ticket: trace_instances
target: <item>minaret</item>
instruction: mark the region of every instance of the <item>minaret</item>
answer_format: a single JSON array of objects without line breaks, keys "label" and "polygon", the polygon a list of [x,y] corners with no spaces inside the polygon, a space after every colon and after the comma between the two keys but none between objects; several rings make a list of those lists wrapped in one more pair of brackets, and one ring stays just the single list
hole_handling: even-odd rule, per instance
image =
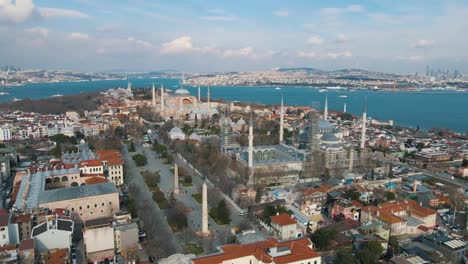
[{"label": "minaret", "polygon": [[253,122],[252,111],[251,113],[249,126],[248,145],[248,181],[247,185],[250,187],[253,187],[254,185],[254,181],[253,177],[254,172],[253,165],[253,138],[254,140],[253,131]]},{"label": "minaret", "polygon": [[201,96],[200,83],[198,86],[198,102],[202,101],[201,100]]},{"label": "minaret", "polygon": [[202,233],[203,236],[209,235],[208,224],[208,213],[207,194],[207,187],[206,183],[203,183],[202,190]]},{"label": "minaret", "polygon": [[325,103],[323,118],[325,120],[327,120],[328,116],[328,97],[326,94]]},{"label": "minaret", "polygon": [[364,103],[362,119],[362,127],[361,134],[360,149],[364,149],[365,148],[366,130],[366,118],[367,120],[366,113],[366,98],[364,98]]},{"label": "minaret", "polygon": [[161,112],[165,110],[164,94],[164,89],[162,83],[161,85],[161,89],[160,87],[161,93],[161,103],[160,101]]},{"label": "minaret", "polygon": [[344,103],[343,112],[346,113],[347,111],[347,107],[346,103]]},{"label": "minaret", "polygon": [[281,144],[283,141],[284,133],[283,129],[284,131],[284,117],[283,100],[283,96],[281,96],[281,103],[280,116],[280,120],[279,137],[279,143]]},{"label": "minaret", "polygon": [[252,113],[251,113],[249,126],[248,145],[248,168],[251,169],[253,168],[253,137],[254,139],[253,132],[253,120]]},{"label": "minaret", "polygon": [[178,164],[176,163],[174,163],[174,195],[179,194],[179,183],[178,168]]},{"label": "minaret", "polygon": [[152,105],[154,109],[156,106],[156,94],[154,82],[153,81],[152,88]]},{"label": "minaret", "polygon": [[210,101],[210,86],[208,86],[207,91],[207,102],[208,110],[212,109],[211,108]]}]

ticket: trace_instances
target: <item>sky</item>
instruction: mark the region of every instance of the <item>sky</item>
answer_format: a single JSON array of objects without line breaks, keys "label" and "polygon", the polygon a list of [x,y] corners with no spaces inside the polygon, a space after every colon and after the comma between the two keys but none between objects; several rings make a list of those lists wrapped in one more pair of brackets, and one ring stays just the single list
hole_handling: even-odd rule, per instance
[{"label": "sky", "polygon": [[296,1],[256,0],[219,1],[211,0],[121,0],[0,0],[0,65],[12,65],[27,69],[61,69],[81,71],[136,71],[173,70],[197,72],[216,72],[265,70],[282,67],[309,67],[321,69],[357,68],[394,73],[424,73],[427,65],[433,68],[459,70],[468,74],[468,1],[437,0],[329,0],[325,1],[311,0]]}]

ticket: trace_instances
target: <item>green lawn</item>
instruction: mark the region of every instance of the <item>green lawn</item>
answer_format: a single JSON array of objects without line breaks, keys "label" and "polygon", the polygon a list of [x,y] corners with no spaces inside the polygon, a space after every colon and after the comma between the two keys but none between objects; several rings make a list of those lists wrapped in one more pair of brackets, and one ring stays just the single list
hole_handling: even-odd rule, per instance
[{"label": "green lawn", "polygon": [[191,183],[187,183],[183,181],[182,182],[181,184],[186,187],[190,187],[194,185]]},{"label": "green lawn", "polygon": [[191,253],[196,255],[200,255],[204,253],[204,252],[203,248],[193,243],[187,243],[182,245],[183,249],[188,253]]},{"label": "green lawn", "polygon": [[196,194],[192,194],[192,197],[200,204],[202,204],[202,194],[200,193],[194,193]]}]

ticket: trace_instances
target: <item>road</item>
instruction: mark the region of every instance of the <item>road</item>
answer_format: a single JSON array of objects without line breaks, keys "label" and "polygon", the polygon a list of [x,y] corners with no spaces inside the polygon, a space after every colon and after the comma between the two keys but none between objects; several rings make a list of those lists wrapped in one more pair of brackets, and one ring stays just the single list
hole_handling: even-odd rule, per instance
[{"label": "road", "polygon": [[437,172],[433,172],[426,169],[419,168],[408,164],[393,160],[389,160],[381,157],[380,158],[376,158],[376,159],[385,163],[391,163],[395,165],[406,167],[411,169],[414,171],[418,171],[422,174],[424,174],[443,181],[460,186],[467,190],[468,187],[468,182],[466,182],[460,179],[456,178],[449,174],[445,173]]},{"label": "road", "polygon": [[[202,212],[202,207],[191,195],[198,192],[199,188],[203,184],[203,180],[199,177],[193,177],[192,182],[193,186],[189,187],[185,187],[181,184],[179,184],[180,193],[174,197],[188,208],[193,210],[187,214],[188,224],[189,228],[196,232],[201,230]],[[158,185],[163,192],[164,192],[168,198],[170,194],[174,189],[174,176],[171,172],[169,166],[163,163],[156,153],[148,148],[144,148],[143,152],[147,158],[147,164],[145,168],[151,171],[159,171],[160,175],[160,182]],[[209,216],[209,229],[216,235],[225,234],[230,231],[231,227],[230,225],[222,226],[224,225],[217,225]],[[219,245],[223,244],[221,238],[215,237],[214,245]],[[190,171],[186,163],[178,162],[179,166],[184,168],[188,171]],[[238,215],[234,218],[231,213],[231,219],[240,220]],[[232,223],[237,223],[238,221]]]},{"label": "road", "polygon": [[128,153],[126,146],[124,146],[122,151],[125,163],[127,183],[129,187],[133,184],[137,186],[139,191],[135,192],[131,198],[134,200],[134,203],[140,210],[145,212],[144,214],[138,214],[139,218],[143,221],[145,230],[149,239],[152,239],[156,241],[164,241],[165,254],[170,255],[176,253],[181,253],[182,249],[179,244],[175,236],[166,221],[164,213],[153,200],[152,194],[146,185],[142,176],[141,175],[139,170],[131,158],[132,155]]}]

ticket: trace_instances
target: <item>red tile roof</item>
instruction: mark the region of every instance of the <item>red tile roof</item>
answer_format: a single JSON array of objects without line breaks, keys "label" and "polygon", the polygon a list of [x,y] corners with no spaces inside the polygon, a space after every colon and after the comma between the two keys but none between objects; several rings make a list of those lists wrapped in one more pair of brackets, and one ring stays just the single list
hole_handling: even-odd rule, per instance
[{"label": "red tile roof", "polygon": [[[205,256],[193,259],[193,264],[216,264],[244,257],[252,256],[264,263],[270,263],[283,264],[308,260],[314,258],[321,257],[318,253],[311,248],[312,244],[308,238],[301,238],[293,240],[282,241],[278,241],[274,238],[266,239],[268,240],[250,244],[236,244],[221,246],[222,252],[214,255]],[[291,251],[291,253],[283,256],[273,257],[267,252],[267,249],[275,247],[288,247]]]},{"label": "red tile roof", "polygon": [[20,242],[19,250],[21,251],[24,250],[29,250],[34,249],[35,244],[35,240],[33,239],[25,239]]},{"label": "red tile roof", "polygon": [[289,225],[296,224],[297,222],[292,216],[286,213],[284,213],[274,216],[271,217],[271,222],[276,224],[280,226],[284,226]]}]

